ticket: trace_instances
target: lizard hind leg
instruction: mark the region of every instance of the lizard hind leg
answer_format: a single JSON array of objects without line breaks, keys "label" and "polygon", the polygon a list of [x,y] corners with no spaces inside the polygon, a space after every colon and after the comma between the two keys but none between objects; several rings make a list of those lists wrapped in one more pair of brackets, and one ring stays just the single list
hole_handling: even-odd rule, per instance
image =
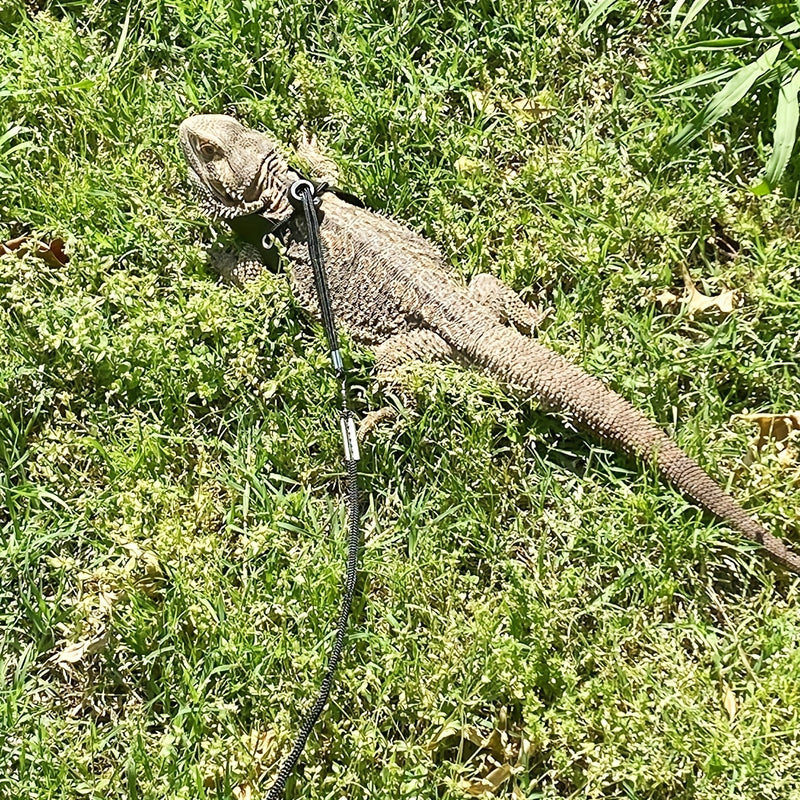
[{"label": "lizard hind leg", "polygon": [[474,276],[470,282],[468,290],[469,294],[473,300],[486,308],[503,324],[512,324],[520,333],[531,334],[546,315],[539,312],[527,305],[517,293],[493,275],[486,273],[481,273]]},{"label": "lizard hind leg", "polygon": [[452,361],[458,359],[457,351],[437,333],[431,330],[419,328],[406,332],[396,334],[375,348],[376,367],[379,378],[392,374],[401,367],[411,361]]},{"label": "lizard hind leg", "polygon": [[[404,367],[415,361],[459,361],[458,354],[454,348],[435,332],[425,329],[415,329],[404,333],[396,334],[375,348],[375,357],[376,379],[385,389],[393,389],[400,397],[404,406],[413,407],[414,403],[404,384]],[[393,421],[397,418],[397,411],[393,407],[387,406],[368,413],[361,422],[359,428],[359,439],[365,439],[380,422]]]}]

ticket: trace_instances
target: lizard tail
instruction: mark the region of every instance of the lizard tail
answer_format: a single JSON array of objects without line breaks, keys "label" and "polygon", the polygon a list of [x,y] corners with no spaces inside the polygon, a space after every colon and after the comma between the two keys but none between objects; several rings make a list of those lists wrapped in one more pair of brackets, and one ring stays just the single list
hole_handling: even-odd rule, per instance
[{"label": "lizard tail", "polygon": [[616,448],[656,463],[663,477],[706,509],[722,519],[742,535],[760,544],[772,560],[789,570],[800,574],[800,556],[790,550],[782,540],[772,535],[657,426],[621,396],[559,355],[511,329],[497,324],[482,324],[468,333],[462,329],[457,338],[462,346],[458,348],[485,371],[512,387],[537,397],[548,407],[569,412],[579,425],[602,438]]},{"label": "lizard tail", "polygon": [[796,573],[800,573],[800,556],[790,550],[782,540],[769,532],[756,520],[730,495],[726,492],[692,459],[681,450],[674,442],[667,438],[666,444],[660,446],[656,454],[659,470],[665,478],[711,512],[727,522],[736,530],[746,537],[760,544],[771,558],[785,568]]}]

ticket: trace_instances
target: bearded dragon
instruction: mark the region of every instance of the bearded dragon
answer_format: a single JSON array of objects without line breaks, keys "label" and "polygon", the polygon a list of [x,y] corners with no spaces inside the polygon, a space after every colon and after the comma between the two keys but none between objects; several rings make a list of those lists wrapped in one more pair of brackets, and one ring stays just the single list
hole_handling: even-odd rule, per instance
[{"label": "bearded dragon", "polygon": [[[558,354],[529,338],[536,316],[508,286],[489,274],[477,275],[466,288],[447,270],[442,253],[429,241],[398,222],[364,208],[332,191],[320,196],[321,237],[334,313],[355,340],[374,348],[377,369],[386,374],[411,359],[450,360],[479,369],[516,391],[537,399],[547,408],[566,412],[582,427],[618,449],[655,464],[663,478],[744,536],[758,543],[770,558],[783,567],[800,574],[800,557],[756,520],[665,433],[624,398]],[[227,277],[241,284],[256,278],[273,252],[260,236],[259,225],[283,222],[283,240],[293,291],[302,305],[317,314],[318,310],[302,215],[294,215],[286,192],[301,175],[290,167],[276,142],[225,115],[197,115],[180,124],[180,144],[203,209],[213,219],[226,221],[252,244]]]}]

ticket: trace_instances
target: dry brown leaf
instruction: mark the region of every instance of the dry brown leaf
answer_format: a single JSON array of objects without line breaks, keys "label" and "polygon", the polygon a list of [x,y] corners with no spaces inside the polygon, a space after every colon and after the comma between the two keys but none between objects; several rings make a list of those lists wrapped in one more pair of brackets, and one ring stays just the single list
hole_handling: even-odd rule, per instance
[{"label": "dry brown leaf", "polygon": [[731,313],[736,304],[736,296],[734,290],[727,290],[716,296],[708,296],[703,294],[694,285],[688,290],[684,301],[688,314],[692,316],[705,313],[716,307],[718,311],[724,314]]},{"label": "dry brown leaf", "polygon": [[734,720],[737,712],[737,700],[734,692],[728,684],[723,684],[722,702],[731,722]]},{"label": "dry brown leaf", "polygon": [[259,766],[265,761],[272,761],[276,755],[277,749],[277,744],[275,736],[272,731],[261,731],[253,730],[243,738],[243,742],[255,765]]},{"label": "dry brown leaf", "polygon": [[154,554],[147,552],[142,559],[142,563],[144,567],[144,576],[135,581],[136,588],[152,599],[159,597],[164,590],[165,578],[162,568],[157,558]]},{"label": "dry brown leaf", "polygon": [[19,250],[29,237],[23,235],[7,241],[3,243],[0,243],[0,255],[5,255],[15,251]]},{"label": "dry brown leaf", "polygon": [[506,732],[495,728],[487,738],[482,742],[481,747],[487,750],[498,759],[504,759],[507,755],[506,749],[508,742],[508,736]]},{"label": "dry brown leaf", "polygon": [[68,263],[69,259],[64,250],[65,243],[63,239],[56,238],[47,243],[37,243],[36,255],[41,258],[49,265],[53,267],[63,267]]},{"label": "dry brown leaf", "polygon": [[88,647],[91,640],[86,640],[77,642],[67,645],[56,657],[56,662],[62,666],[76,663],[82,660],[88,651]]},{"label": "dry brown leaf", "polygon": [[206,771],[203,777],[203,786],[208,789],[215,787],[218,783],[220,779],[220,769],[215,769],[212,771]]},{"label": "dry brown leaf", "polygon": [[451,721],[444,725],[434,739],[433,739],[426,745],[426,749],[430,751],[437,749],[439,745],[447,739],[462,735],[461,734],[461,727],[455,722]]},{"label": "dry brown leaf", "polygon": [[145,552],[138,543],[133,541],[120,544],[122,550],[125,550],[134,561],[130,562],[128,566],[131,567],[135,564],[135,560],[141,557]]},{"label": "dry brown leaf", "polygon": [[157,556],[151,551],[145,550],[136,542],[122,543],[121,548],[128,553],[129,558],[124,568],[126,572],[131,573],[138,571],[143,572],[142,576],[137,578],[135,582],[138,589],[150,597],[156,597],[163,591],[165,580],[165,574]]},{"label": "dry brown leaf", "polygon": [[666,307],[675,303],[679,299],[677,295],[672,292],[668,290],[665,290],[655,297],[656,301],[661,305],[662,309]]},{"label": "dry brown leaf", "polygon": [[250,800],[253,796],[253,789],[251,783],[245,782],[233,788],[232,795],[237,800]]},{"label": "dry brown leaf", "polygon": [[462,728],[461,733],[462,739],[465,739],[480,748],[483,744],[484,738],[475,726],[467,725]]},{"label": "dry brown leaf", "polygon": [[60,238],[54,238],[48,242],[34,239],[28,236],[23,235],[0,244],[0,255],[16,252],[22,253],[29,250],[52,267],[62,267],[68,263],[69,259],[64,250],[65,244],[64,240]]},{"label": "dry brown leaf", "polygon": [[520,740],[519,752],[515,766],[522,768],[526,767],[529,761],[532,749],[532,743],[523,736]]},{"label": "dry brown leaf", "polygon": [[269,731],[252,730],[241,737],[241,746],[228,752],[224,766],[219,763],[205,765],[203,784],[207,788],[219,788],[227,781],[237,781],[232,791],[232,796],[238,800],[250,800],[260,796],[258,788],[264,781],[278,754],[278,748],[274,733]]},{"label": "dry brown leaf", "polygon": [[251,783],[245,783],[233,789],[233,796],[239,800],[251,800],[253,791]]},{"label": "dry brown leaf", "polygon": [[105,647],[107,642],[107,636],[103,632],[101,635],[86,639],[83,639],[65,646],[60,652],[53,657],[56,663],[63,668],[67,669],[72,665],[79,663],[88,655],[102,651]]},{"label": "dry brown leaf", "polygon": [[156,555],[151,552],[146,552],[143,557],[143,562],[146,576],[152,578],[163,576],[163,571]]},{"label": "dry brown leaf", "polygon": [[469,93],[469,97],[471,98],[473,104],[478,111],[490,116],[496,115],[499,111],[498,107],[488,95],[482,91],[476,89]]},{"label": "dry brown leaf", "polygon": [[[493,795],[509,777],[521,772],[529,760],[531,745],[523,736],[521,728],[510,722],[507,709],[500,707],[494,725],[488,735],[484,735],[479,728],[473,725],[460,726],[454,722],[449,722],[442,727],[427,748],[432,751],[442,747],[444,757],[446,752],[458,753],[458,759],[466,759],[463,769],[465,774],[460,783],[461,788],[470,796]],[[456,752],[454,739],[460,739]]]},{"label": "dry brown leaf", "polygon": [[107,616],[111,611],[119,598],[119,593],[114,591],[108,591],[102,590],[97,595],[98,610],[101,617]]},{"label": "dry brown leaf", "polygon": [[733,418],[750,422],[754,422],[758,425],[759,433],[755,446],[760,450],[770,441],[775,441],[781,450],[785,447],[791,433],[796,430],[800,430],[800,411],[783,414],[774,414],[762,413],[737,415]]},{"label": "dry brown leaf", "polygon": [[496,729],[502,731],[506,731],[508,727],[508,714],[507,710],[505,706],[501,706],[498,711],[495,726]]},{"label": "dry brown leaf", "polygon": [[481,796],[487,794],[494,794],[513,773],[513,769],[510,764],[504,764],[495,768],[484,777],[478,778],[472,778],[463,780],[460,785],[469,796]]},{"label": "dry brown leaf", "polygon": [[731,313],[737,304],[737,293],[733,290],[726,290],[715,296],[708,296],[698,290],[686,267],[682,263],[681,271],[685,289],[684,295],[680,297],[670,290],[665,290],[656,296],[655,300],[664,308],[680,302],[685,308],[689,316],[693,317],[699,314],[704,314],[716,309],[716,313],[726,314]]}]

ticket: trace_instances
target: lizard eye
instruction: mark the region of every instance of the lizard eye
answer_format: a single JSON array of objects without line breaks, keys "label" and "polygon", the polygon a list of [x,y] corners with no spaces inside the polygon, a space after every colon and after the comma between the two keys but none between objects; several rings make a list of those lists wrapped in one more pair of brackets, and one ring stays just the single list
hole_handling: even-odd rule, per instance
[{"label": "lizard eye", "polygon": [[217,149],[215,145],[208,141],[201,141],[197,148],[200,155],[206,163],[214,159],[217,153]]}]

